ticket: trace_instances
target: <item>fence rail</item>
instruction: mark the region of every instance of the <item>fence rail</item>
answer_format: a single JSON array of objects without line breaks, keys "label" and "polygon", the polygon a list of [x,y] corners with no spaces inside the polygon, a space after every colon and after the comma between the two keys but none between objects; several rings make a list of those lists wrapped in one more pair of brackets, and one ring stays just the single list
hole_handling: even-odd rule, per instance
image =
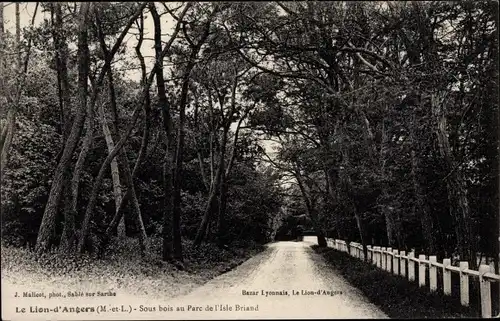
[{"label": "fence rail", "polygon": [[[469,269],[468,262],[461,261],[458,266],[451,265],[451,258],[444,259],[441,263],[437,261],[437,256],[428,256],[421,254],[416,257],[415,252],[407,253],[390,247],[370,246],[367,249],[368,260],[377,267],[393,274],[408,278],[409,281],[416,281],[415,266],[418,266],[418,283],[420,287],[426,287],[426,271],[429,270],[429,288],[431,292],[437,292],[437,286],[438,276],[437,272],[438,268],[442,270],[443,283],[443,293],[446,295],[451,295],[451,272],[459,274],[460,282],[460,301],[463,306],[469,306],[469,276],[477,277],[479,280],[480,288],[481,314],[483,318],[488,318],[492,317],[492,309],[491,286],[491,282],[500,282],[500,275],[495,274],[493,266],[482,264],[479,267],[479,271]],[[333,239],[327,239],[328,246],[340,251],[345,252],[354,257],[364,260],[364,254],[362,245],[355,242],[350,242],[349,245],[343,240]]]}]

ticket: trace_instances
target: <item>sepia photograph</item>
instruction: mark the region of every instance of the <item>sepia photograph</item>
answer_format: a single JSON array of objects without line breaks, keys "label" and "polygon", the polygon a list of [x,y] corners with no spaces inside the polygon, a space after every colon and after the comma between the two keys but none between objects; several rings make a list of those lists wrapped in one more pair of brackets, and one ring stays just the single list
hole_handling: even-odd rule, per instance
[{"label": "sepia photograph", "polygon": [[2,320],[173,320],[268,319],[364,319],[485,318],[500,317],[500,186],[498,1],[370,1],[0,2],[0,145],[1,301]]}]

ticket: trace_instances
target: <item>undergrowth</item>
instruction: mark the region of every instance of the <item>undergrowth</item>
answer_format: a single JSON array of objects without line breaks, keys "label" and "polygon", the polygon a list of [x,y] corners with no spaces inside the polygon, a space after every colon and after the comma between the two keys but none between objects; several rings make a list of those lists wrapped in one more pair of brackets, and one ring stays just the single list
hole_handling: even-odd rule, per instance
[{"label": "undergrowth", "polygon": [[150,251],[145,257],[141,257],[136,240],[132,239],[116,240],[110,245],[108,250],[100,259],[97,255],[89,254],[76,255],[51,251],[38,256],[31,249],[2,245],[1,261],[2,265],[2,279],[6,278],[17,284],[33,283],[62,284],[66,287],[79,287],[84,283],[90,286],[103,287],[112,290],[128,290],[141,295],[152,295],[173,296],[182,294],[237,266],[253,255],[263,250],[264,246],[253,244],[243,248],[222,249],[213,244],[208,243],[195,248],[191,241],[183,241],[184,257],[183,270],[179,270],[175,265],[161,260],[161,239],[150,239]]}]

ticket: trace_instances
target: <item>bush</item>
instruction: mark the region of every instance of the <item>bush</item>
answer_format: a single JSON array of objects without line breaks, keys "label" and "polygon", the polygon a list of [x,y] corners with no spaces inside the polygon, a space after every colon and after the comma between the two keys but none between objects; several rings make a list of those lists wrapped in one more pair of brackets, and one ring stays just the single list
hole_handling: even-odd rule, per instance
[{"label": "bush", "polygon": [[59,148],[59,137],[52,127],[31,121],[20,115],[16,119],[16,130],[9,156],[8,166],[2,179],[1,196],[2,236],[3,240],[10,244],[22,246],[29,242],[34,242],[36,237],[50,189],[52,174],[56,164],[56,153]]}]

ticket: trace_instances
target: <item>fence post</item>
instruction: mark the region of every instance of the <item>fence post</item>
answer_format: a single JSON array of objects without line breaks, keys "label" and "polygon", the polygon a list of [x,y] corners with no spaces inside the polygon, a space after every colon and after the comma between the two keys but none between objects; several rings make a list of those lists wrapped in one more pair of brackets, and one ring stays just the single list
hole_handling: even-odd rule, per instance
[{"label": "fence post", "polygon": [[406,259],[403,257],[406,256],[406,252],[404,251],[400,251],[400,274],[401,276],[406,277]]},{"label": "fence post", "polygon": [[424,262],[421,261],[423,261],[427,258],[426,257],[424,254],[420,254],[418,260],[419,258],[418,267],[419,279],[418,284],[419,282],[419,287],[424,287],[426,284],[425,276],[425,272],[426,266]]},{"label": "fence post", "polygon": [[437,257],[435,256],[429,256],[429,276],[430,292],[435,292],[437,289],[437,266],[432,264],[437,262]]},{"label": "fence post", "polygon": [[369,244],[367,247],[367,260],[371,263],[373,263],[373,260],[371,250],[372,247]]},{"label": "fence post", "polygon": [[483,278],[485,273],[491,272],[491,269],[489,265],[480,265],[479,270],[480,291],[481,299],[481,310],[482,318],[491,318],[492,314],[491,288],[490,283],[487,279]]},{"label": "fence post", "polygon": [[382,247],[381,250],[381,267],[384,271],[386,268],[386,247]]},{"label": "fence post", "polygon": [[393,267],[394,273],[395,275],[399,275],[399,270],[400,266],[399,261],[400,263],[400,258],[396,257],[398,256],[398,251],[399,250],[395,249],[393,251]]},{"label": "fence post", "polygon": [[468,274],[464,273],[463,271],[468,269],[468,262],[461,261],[459,264],[460,272],[460,300],[462,305],[465,306],[469,306],[469,278]]},{"label": "fence post", "polygon": [[386,271],[389,271],[387,272],[392,273],[392,258],[391,256],[392,252],[392,248],[390,247],[387,248],[386,266]]},{"label": "fence post", "polygon": [[376,252],[375,253],[375,262],[376,266],[380,268],[381,267],[381,263],[380,256],[381,255],[380,250],[381,249],[378,245],[377,247],[375,247]]},{"label": "fence post", "polygon": [[451,265],[451,259],[443,259],[443,293],[446,295],[451,295],[451,271],[446,268]]},{"label": "fence post", "polygon": [[410,252],[408,255],[408,277],[409,281],[414,281],[415,279],[415,263],[413,260],[415,254],[414,252]]}]

